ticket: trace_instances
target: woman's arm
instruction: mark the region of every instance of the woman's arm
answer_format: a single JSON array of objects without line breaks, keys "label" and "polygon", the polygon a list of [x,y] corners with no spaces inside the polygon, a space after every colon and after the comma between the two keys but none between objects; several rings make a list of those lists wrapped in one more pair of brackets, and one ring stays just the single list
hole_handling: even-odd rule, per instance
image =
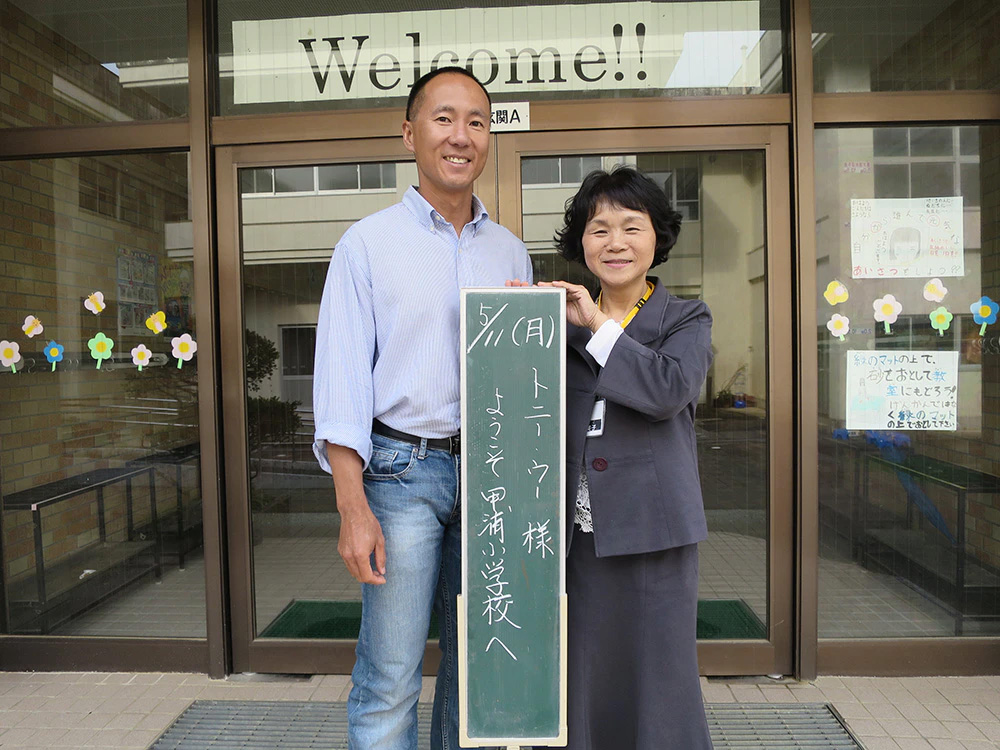
[{"label": "woman's arm", "polygon": [[676,415],[698,396],[712,360],[711,343],[712,314],[702,301],[684,303],[688,308],[682,317],[672,323],[670,329],[660,343],[646,346],[625,335],[619,337],[598,377],[596,395],[637,411],[655,421],[668,419]]}]

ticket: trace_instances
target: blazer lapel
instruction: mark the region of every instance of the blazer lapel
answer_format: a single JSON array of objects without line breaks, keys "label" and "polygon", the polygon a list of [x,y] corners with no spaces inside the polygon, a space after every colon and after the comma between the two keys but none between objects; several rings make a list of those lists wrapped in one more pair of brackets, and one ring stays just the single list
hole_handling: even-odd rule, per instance
[{"label": "blazer lapel", "polygon": [[586,349],[586,345],[590,340],[591,334],[587,329],[569,324],[567,326],[567,344],[576,351],[586,363],[590,369],[592,374],[596,377],[598,370],[598,366],[595,360]]},{"label": "blazer lapel", "polygon": [[654,290],[650,297],[625,329],[626,334],[639,343],[647,344],[656,339],[660,334],[662,321],[664,317],[670,296],[658,279],[653,278],[649,279],[654,283]]}]

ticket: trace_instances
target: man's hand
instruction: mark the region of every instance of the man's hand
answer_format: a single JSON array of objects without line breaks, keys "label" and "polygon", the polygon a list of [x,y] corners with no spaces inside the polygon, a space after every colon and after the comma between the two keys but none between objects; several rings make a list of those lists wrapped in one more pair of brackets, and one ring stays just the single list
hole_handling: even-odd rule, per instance
[{"label": "man's hand", "polygon": [[[361,583],[385,584],[386,560],[385,542],[380,523],[371,511],[364,493],[361,458],[352,448],[327,443],[327,455],[331,466],[337,498],[337,507],[341,517],[341,525],[338,544],[338,551],[352,576]],[[375,569],[371,567],[371,556],[374,551]]]}]

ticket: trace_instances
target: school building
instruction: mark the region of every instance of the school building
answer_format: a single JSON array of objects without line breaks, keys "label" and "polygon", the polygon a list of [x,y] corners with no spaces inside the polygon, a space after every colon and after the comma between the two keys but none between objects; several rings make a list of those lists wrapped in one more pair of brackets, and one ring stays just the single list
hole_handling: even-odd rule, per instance
[{"label": "school building", "polygon": [[[18,670],[350,673],[361,595],[336,553],[339,522],[332,484],[311,455],[313,354],[319,301],[332,249],[351,222],[398,201],[417,174],[398,133],[410,84],[434,66],[463,64],[485,82],[495,102],[490,161],[475,187],[492,217],[526,241],[538,279],[592,280],[557,256],[552,238],[566,202],[590,170],[630,163],[657,179],[684,218],[680,241],[656,273],[677,296],[704,299],[713,311],[715,360],[698,405],[698,450],[711,537],[701,545],[699,643],[702,672],[709,675],[995,675],[1000,665],[1000,7],[994,0],[734,0],[427,3],[221,0],[0,0],[0,669]],[[436,671],[437,647],[431,643],[424,669]]]}]

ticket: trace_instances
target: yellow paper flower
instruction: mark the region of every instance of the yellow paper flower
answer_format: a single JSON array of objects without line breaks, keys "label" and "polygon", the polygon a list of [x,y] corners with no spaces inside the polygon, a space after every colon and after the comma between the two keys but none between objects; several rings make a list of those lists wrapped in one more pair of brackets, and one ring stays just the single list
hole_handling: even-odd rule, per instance
[{"label": "yellow paper flower", "polygon": [[849,297],[846,287],[838,280],[834,280],[829,283],[823,295],[827,302],[831,305],[835,305],[847,301]]},{"label": "yellow paper flower", "polygon": [[158,311],[152,314],[146,319],[145,324],[148,329],[157,334],[161,333],[166,327],[165,313],[162,311]]},{"label": "yellow paper flower", "polygon": [[28,338],[32,338],[37,335],[43,332],[44,328],[40,320],[36,317],[32,315],[28,315],[24,320],[22,331],[26,334]]}]

